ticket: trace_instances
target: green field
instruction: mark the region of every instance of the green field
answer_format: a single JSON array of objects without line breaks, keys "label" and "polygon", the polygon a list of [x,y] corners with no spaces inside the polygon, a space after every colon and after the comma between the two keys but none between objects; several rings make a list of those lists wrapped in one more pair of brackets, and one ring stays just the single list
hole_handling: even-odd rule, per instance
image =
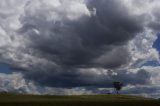
[{"label": "green field", "polygon": [[160,106],[160,102],[157,100],[150,99],[136,96],[118,95],[90,95],[72,96],[51,96],[45,95],[41,96],[35,95],[21,95],[5,94],[1,94],[0,97],[0,106]]}]

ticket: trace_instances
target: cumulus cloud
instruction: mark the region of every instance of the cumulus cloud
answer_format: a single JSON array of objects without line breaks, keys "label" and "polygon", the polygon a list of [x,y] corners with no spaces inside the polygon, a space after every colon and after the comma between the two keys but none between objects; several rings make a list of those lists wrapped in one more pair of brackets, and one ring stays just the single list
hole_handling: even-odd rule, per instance
[{"label": "cumulus cloud", "polygon": [[[2,74],[1,72],[0,77],[0,91],[3,92],[10,92],[25,93],[32,93],[30,92],[34,91],[34,85],[31,83],[29,83],[24,79],[22,74],[18,73],[6,74]],[[38,92],[36,91],[36,89],[34,93]]]},{"label": "cumulus cloud", "polygon": [[125,85],[143,85],[152,83],[151,78],[151,73],[145,69],[140,68],[142,64],[148,61],[159,61],[159,52],[151,46],[157,38],[156,34],[159,32],[159,14],[158,10],[160,3],[158,0],[146,0],[145,1],[130,0],[55,0],[1,0],[0,9],[0,62],[10,65],[13,72],[21,72],[26,80],[33,81],[36,85],[62,88],[85,87],[92,87],[96,88],[103,87],[112,87],[112,82],[117,80],[125,83]]}]

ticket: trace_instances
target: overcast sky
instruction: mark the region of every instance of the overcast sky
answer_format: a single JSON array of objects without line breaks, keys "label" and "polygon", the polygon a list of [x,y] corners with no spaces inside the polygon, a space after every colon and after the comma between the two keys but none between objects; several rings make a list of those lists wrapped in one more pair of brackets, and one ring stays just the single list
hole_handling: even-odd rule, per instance
[{"label": "overcast sky", "polygon": [[124,87],[121,92],[128,94],[135,94],[154,97],[160,97],[160,60],[159,56],[160,46],[160,39],[159,35],[160,27],[160,0],[0,0],[0,90],[3,91],[24,93],[45,94],[54,94],[58,95],[69,94],[82,94],[103,93],[112,92],[112,82],[119,81],[123,83]]}]

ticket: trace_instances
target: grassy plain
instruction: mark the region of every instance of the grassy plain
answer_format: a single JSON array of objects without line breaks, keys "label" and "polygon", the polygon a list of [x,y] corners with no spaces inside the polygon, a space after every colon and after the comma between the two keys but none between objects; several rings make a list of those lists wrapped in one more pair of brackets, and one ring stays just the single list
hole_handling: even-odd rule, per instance
[{"label": "grassy plain", "polygon": [[90,95],[72,96],[58,96],[40,95],[24,95],[6,94],[1,94],[0,97],[0,106],[160,106],[160,101],[142,97],[125,95]]}]

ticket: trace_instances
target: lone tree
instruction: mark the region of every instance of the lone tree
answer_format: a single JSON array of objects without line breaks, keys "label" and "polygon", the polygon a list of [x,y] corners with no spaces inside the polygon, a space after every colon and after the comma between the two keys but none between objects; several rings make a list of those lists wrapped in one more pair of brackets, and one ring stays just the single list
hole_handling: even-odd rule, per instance
[{"label": "lone tree", "polygon": [[122,89],[123,83],[119,82],[113,82],[113,85],[115,89],[117,94],[119,94],[119,91]]}]

